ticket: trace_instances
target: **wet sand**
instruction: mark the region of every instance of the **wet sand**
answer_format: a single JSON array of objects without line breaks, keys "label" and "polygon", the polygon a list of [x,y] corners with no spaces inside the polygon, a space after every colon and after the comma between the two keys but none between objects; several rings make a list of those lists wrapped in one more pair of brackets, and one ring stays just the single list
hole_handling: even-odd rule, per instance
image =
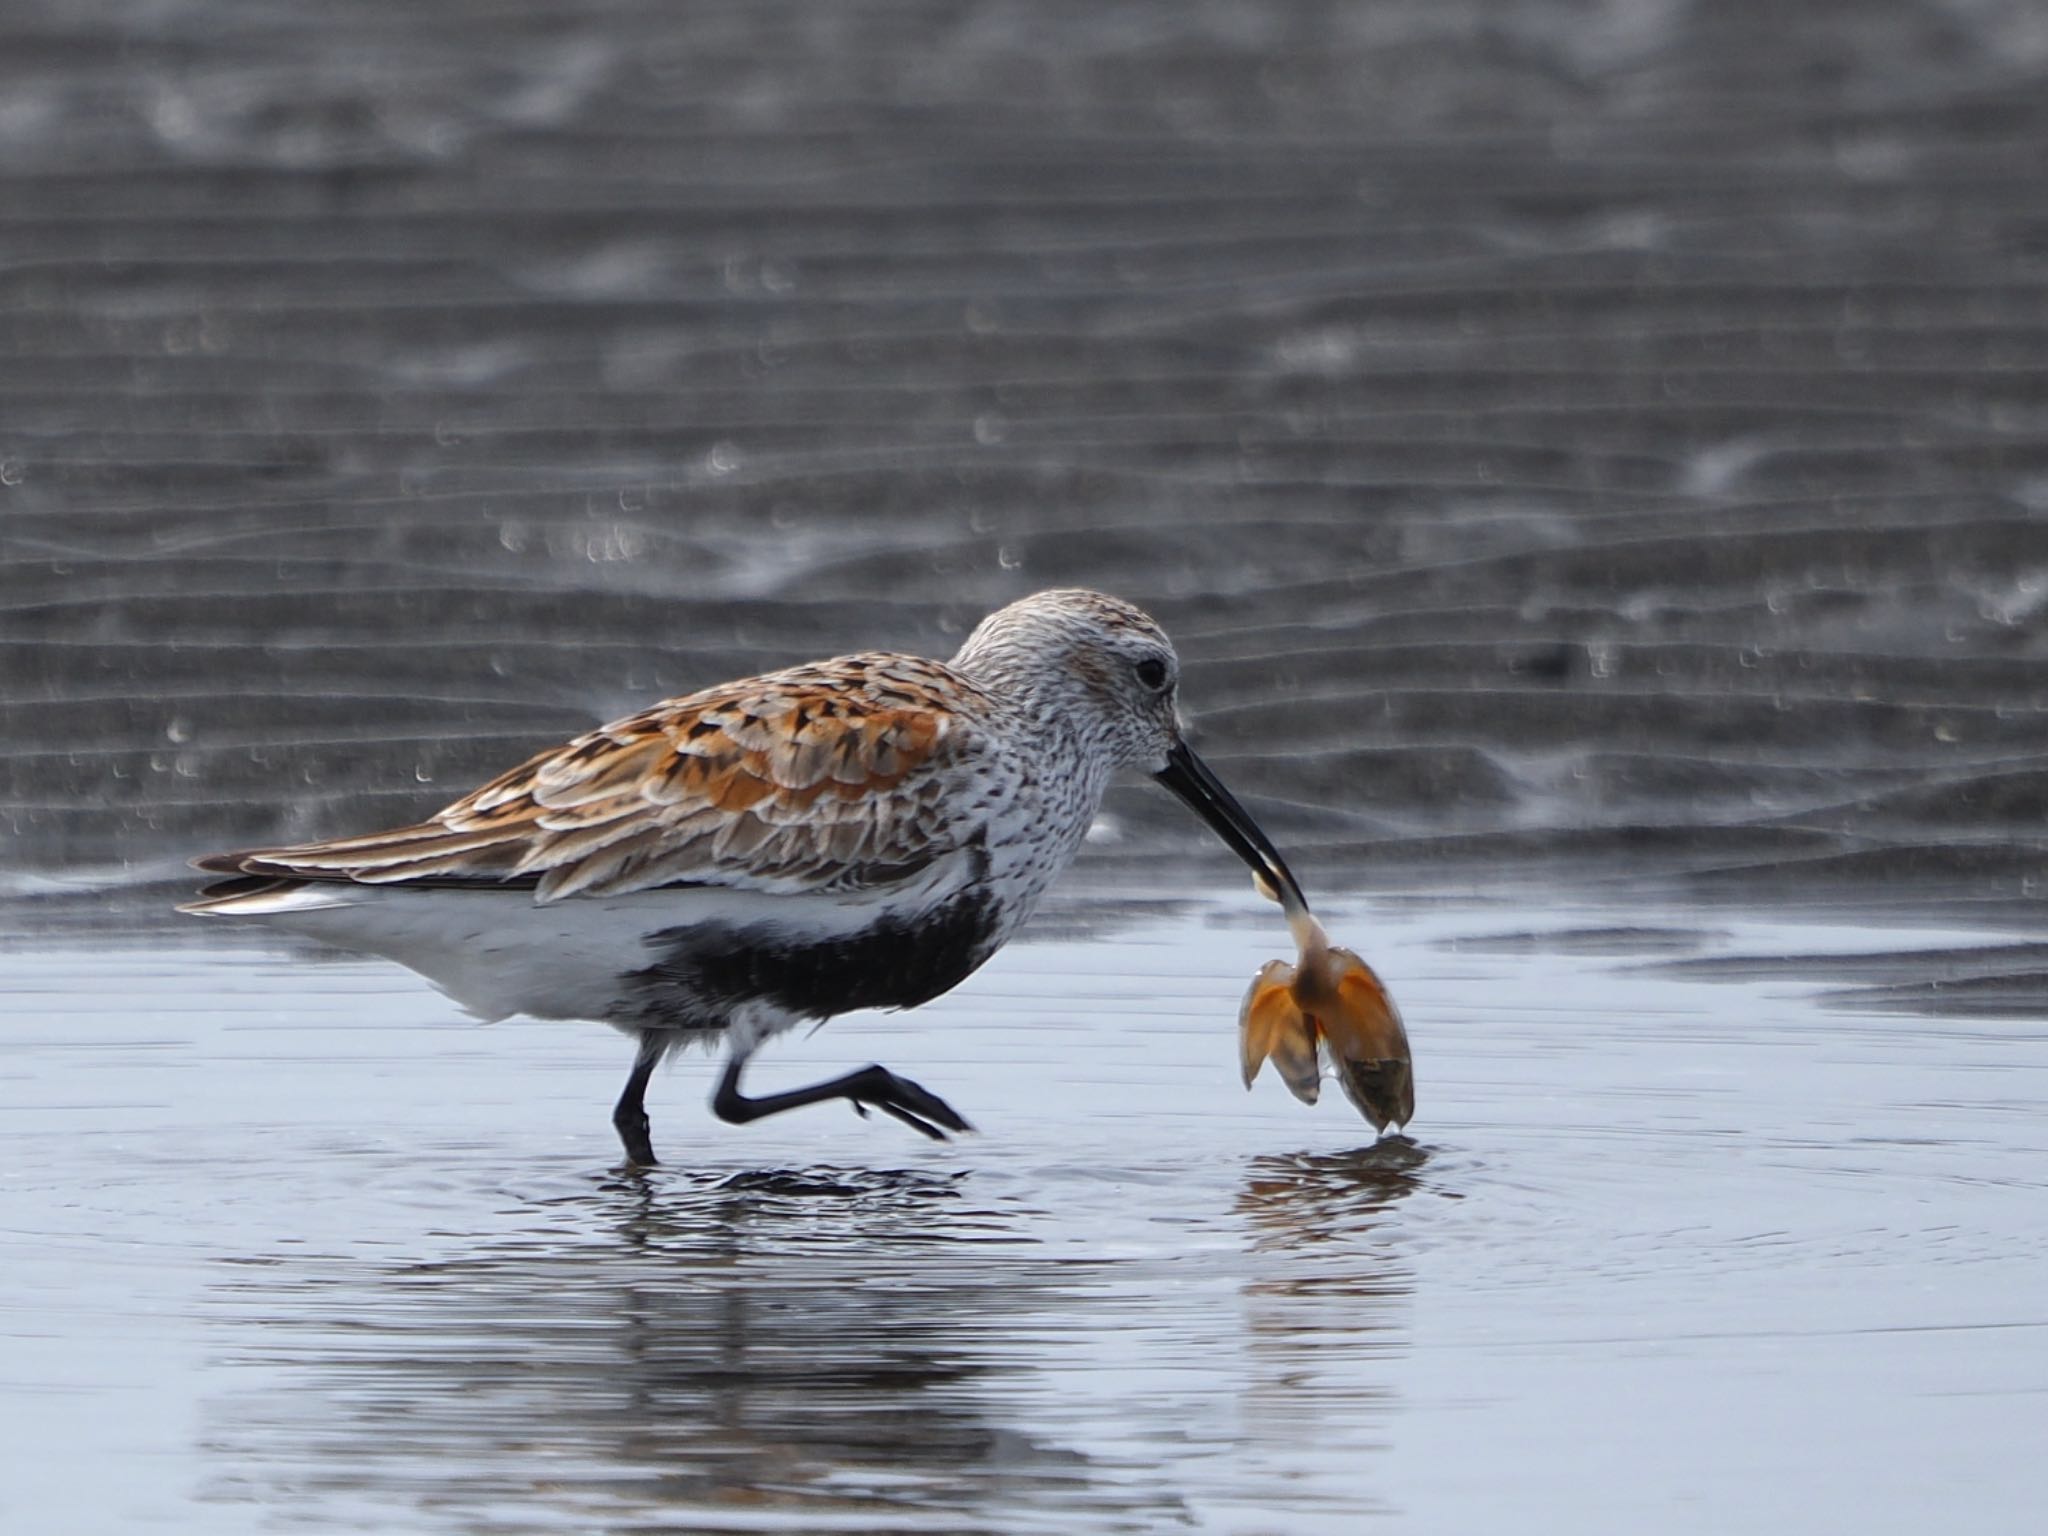
[{"label": "wet sand", "polygon": [[[683,1062],[650,1095],[662,1171],[618,1177],[607,1113],[630,1051],[602,1027],[467,1024],[403,972],[235,949],[15,955],[4,1174],[7,1361],[0,1513],[90,1506],[116,1529],[1096,1531],[1484,1531],[1550,1511],[1588,1532],[1766,1527],[2023,1531],[2042,1492],[2034,1447],[2048,1389],[2048,1206],[2040,1197],[2048,1048],[2039,1020],[1931,1020],[1862,1011],[1788,976],[1703,980],[1683,965],[1782,952],[1867,953],[1870,931],[1578,911],[1535,925],[1511,909],[1343,910],[1331,926],[1366,946],[1414,1022],[1422,1101],[1413,1139],[1379,1141],[1340,1099],[1301,1107],[1268,1075],[1249,1096],[1236,1083],[1232,1009],[1280,931],[1251,897],[1139,923],[1111,943],[1061,937],[1013,948],[954,994],[909,1016],[852,1016],[764,1058],[764,1080],[793,1082],[878,1058],[946,1093],[981,1131],[943,1148],[829,1107],[733,1131],[708,1116],[706,1063]],[[1944,928],[1887,935],[1889,952],[1954,948],[1983,936]]]}]

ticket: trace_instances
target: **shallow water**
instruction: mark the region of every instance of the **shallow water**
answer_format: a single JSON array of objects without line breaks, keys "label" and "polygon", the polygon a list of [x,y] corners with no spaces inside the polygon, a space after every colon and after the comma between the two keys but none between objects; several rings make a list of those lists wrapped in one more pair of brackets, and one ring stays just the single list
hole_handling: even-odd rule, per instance
[{"label": "shallow water", "polygon": [[[1407,1009],[1419,1059],[1415,1139],[1374,1140],[1341,1098],[1301,1107],[1268,1074],[1248,1096],[1236,1082],[1232,1018],[1242,984],[1285,935],[1250,899],[1181,913],[1151,908],[1106,940],[1075,917],[915,1014],[852,1017],[769,1050],[757,1080],[791,1084],[880,1058],[953,1100],[980,1133],[941,1147],[826,1106],[734,1131],[709,1118],[705,1063],[685,1061],[650,1094],[662,1171],[619,1177],[606,1111],[627,1069],[627,1042],[601,1027],[469,1024],[403,971],[239,948],[17,949],[0,961],[14,1023],[0,1097],[1,1519],[89,1512],[80,1529],[1067,1531],[1498,1531],[1547,1513],[1585,1530],[2028,1528],[2043,1488],[2037,1449],[2048,1396],[2047,1028],[2037,1019],[1944,1019],[1869,1012],[1823,985],[1820,956],[1966,949],[1980,934],[1695,920],[1684,913],[1338,909],[1330,927],[1372,957]],[[1817,957],[1811,976],[1745,961],[1790,952]]]}]

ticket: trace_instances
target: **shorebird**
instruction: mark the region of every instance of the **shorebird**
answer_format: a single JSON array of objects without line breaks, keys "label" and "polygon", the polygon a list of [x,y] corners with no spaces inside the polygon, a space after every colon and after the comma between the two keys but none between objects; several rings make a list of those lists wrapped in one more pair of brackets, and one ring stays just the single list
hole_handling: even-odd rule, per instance
[{"label": "shorebird", "polygon": [[872,651],[777,671],[664,701],[534,756],[420,823],[360,836],[201,857],[195,867],[226,876],[181,911],[251,919],[407,965],[486,1022],[512,1015],[602,1021],[636,1037],[638,1051],[613,1117],[630,1165],[655,1164],[644,1095],[655,1066],[673,1049],[724,1044],[727,1055],[710,1107],[737,1124],[834,1098],[881,1110],[936,1140],[971,1127],[940,1097],[876,1064],[810,1087],[752,1097],[741,1092],[742,1071],[761,1042],[788,1028],[862,1008],[912,1008],[958,985],[1014,934],[1079,847],[1115,774],[1147,771],[1205,820],[1273,892],[1300,893],[1280,853],[1181,737],[1177,655],[1159,625],[1132,604],[1089,590],[1042,591],[985,617],[950,662]]}]

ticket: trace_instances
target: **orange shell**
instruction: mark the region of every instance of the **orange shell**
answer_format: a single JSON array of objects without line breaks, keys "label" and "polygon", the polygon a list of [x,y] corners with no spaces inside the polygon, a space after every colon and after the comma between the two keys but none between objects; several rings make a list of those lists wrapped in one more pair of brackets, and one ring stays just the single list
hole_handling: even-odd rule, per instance
[{"label": "orange shell", "polygon": [[1412,1058],[1400,1014],[1376,974],[1353,951],[1329,945],[1319,925],[1304,910],[1288,914],[1302,952],[1299,965],[1268,961],[1251,983],[1240,1011],[1241,1069],[1248,1088],[1265,1061],[1271,1060],[1292,1093],[1303,1102],[1316,1103],[1320,1086],[1319,1051],[1327,1053],[1346,1096],[1377,1129],[1410,1121],[1414,1108]]},{"label": "orange shell", "polygon": [[1303,1013],[1294,992],[1297,968],[1280,960],[1269,961],[1253,980],[1240,1011],[1241,1064],[1244,1083],[1248,1089],[1266,1060],[1271,1059],[1280,1076],[1297,1099],[1312,1104],[1318,1100],[1320,1085],[1316,1029]]}]

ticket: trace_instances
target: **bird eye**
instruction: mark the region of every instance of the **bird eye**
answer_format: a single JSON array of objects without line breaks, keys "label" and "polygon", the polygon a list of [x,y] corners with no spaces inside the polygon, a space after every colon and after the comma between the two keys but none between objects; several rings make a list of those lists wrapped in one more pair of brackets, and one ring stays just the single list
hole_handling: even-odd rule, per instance
[{"label": "bird eye", "polygon": [[1135,670],[1139,682],[1148,689],[1158,691],[1165,687],[1168,679],[1168,671],[1164,661],[1156,657],[1149,657],[1137,663]]}]

